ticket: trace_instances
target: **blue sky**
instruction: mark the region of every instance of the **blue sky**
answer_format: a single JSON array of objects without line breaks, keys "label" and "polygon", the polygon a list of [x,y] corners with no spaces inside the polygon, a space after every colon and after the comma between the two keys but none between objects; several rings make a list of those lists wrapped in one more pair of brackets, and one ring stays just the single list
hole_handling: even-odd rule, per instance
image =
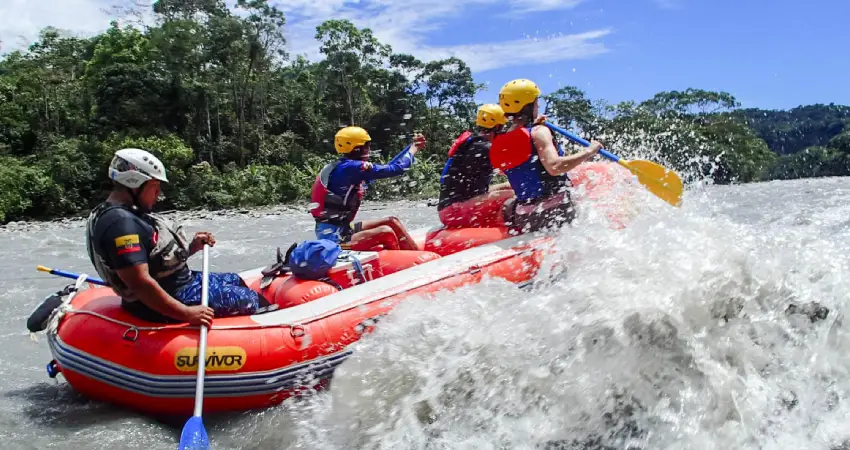
[{"label": "blue sky", "polygon": [[[381,40],[399,50],[426,60],[456,55],[469,62],[477,81],[490,85],[477,99],[482,102],[494,102],[500,86],[511,79],[523,77],[536,81],[546,93],[566,84],[578,86],[592,98],[603,98],[609,101],[643,100],[660,91],[692,87],[732,92],[745,107],[788,108],[803,104],[831,102],[850,105],[850,0],[814,0],[807,3],[787,0],[458,0],[451,2],[435,0],[271,0],[288,14],[287,34],[291,52],[317,57],[317,46],[313,37],[317,23],[330,18],[348,18],[360,27],[369,26]],[[80,36],[102,31],[114,16],[108,7],[127,4],[132,0],[1,0],[0,5],[0,54],[26,44],[43,26],[54,25]]]},{"label": "blue sky", "polygon": [[[826,0],[817,2],[738,0],[672,0],[665,2],[645,0],[596,1],[587,0],[568,10],[530,14],[511,21],[494,17],[484,28],[464,29],[460,19],[448,26],[461,32],[454,35],[435,33],[431,38],[434,45],[476,42],[490,36],[506,39],[517,30],[545,39],[558,33],[571,34],[603,29],[611,31],[597,41],[604,45],[606,52],[582,58],[503,68],[477,73],[475,78],[490,83],[494,95],[503,83],[517,77],[532,78],[548,93],[564,84],[577,85],[593,98],[603,98],[612,102],[631,99],[645,99],[660,91],[692,87],[730,91],[746,107],[787,108],[816,102],[850,104],[850,0]],[[485,7],[478,7],[481,16],[489,15]],[[481,99],[492,100],[489,91]]]},{"label": "blue sky", "polygon": [[[502,83],[514,78],[525,77],[538,82],[546,93],[566,84],[578,86],[594,98],[603,98],[612,102],[645,99],[660,91],[693,87],[730,91],[746,107],[787,108],[816,102],[850,104],[850,0],[815,0],[807,3],[787,0],[557,0],[492,2],[484,0],[447,2],[455,6],[452,12],[431,16],[425,13],[428,1],[416,12],[427,17],[412,24],[434,27],[412,46],[406,39],[399,39],[393,26],[375,28],[379,35],[384,31],[392,45],[399,40],[402,48],[416,54],[444,56],[445,49],[486,44],[514,46],[520,54],[545,52],[547,46],[558,49],[545,56],[551,61],[539,63],[523,60],[511,65],[512,53],[482,47],[479,54],[468,56],[469,51],[459,51],[460,55],[472,63],[478,81],[489,83],[489,90],[478,97],[479,101],[492,101]],[[595,32],[599,37],[578,40],[573,46],[555,40]],[[372,16],[359,21],[368,25],[376,18]]]}]

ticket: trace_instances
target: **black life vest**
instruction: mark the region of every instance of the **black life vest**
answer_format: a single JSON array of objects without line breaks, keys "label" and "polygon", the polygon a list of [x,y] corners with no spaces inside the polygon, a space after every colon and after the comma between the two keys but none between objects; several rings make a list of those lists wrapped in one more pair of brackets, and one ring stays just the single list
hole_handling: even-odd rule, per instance
[{"label": "black life vest", "polygon": [[465,201],[488,192],[493,176],[493,170],[489,160],[489,143],[486,137],[480,136],[474,136],[467,131],[456,141],[449,153],[449,158],[444,167],[440,180],[440,196],[438,206],[438,211],[452,204]]}]

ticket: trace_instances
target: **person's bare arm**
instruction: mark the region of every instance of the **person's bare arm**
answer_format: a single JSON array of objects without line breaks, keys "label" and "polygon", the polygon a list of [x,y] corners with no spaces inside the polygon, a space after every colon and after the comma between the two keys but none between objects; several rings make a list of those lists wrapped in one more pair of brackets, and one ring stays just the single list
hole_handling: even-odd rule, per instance
[{"label": "person's bare arm", "polygon": [[602,147],[600,143],[593,141],[588,149],[576,154],[564,156],[559,156],[556,148],[554,144],[551,132],[548,127],[542,126],[537,126],[532,131],[532,138],[539,157],[542,164],[548,173],[553,176],[561,175],[570,171],[599,152]]},{"label": "person's bare arm", "polygon": [[123,282],[136,294],[140,301],[150,308],[159,313],[174,319],[188,322],[192,324],[203,324],[210,327],[213,317],[213,311],[210,307],[196,306],[187,306],[170,296],[150,275],[148,269],[148,264],[140,264],[116,271]]}]

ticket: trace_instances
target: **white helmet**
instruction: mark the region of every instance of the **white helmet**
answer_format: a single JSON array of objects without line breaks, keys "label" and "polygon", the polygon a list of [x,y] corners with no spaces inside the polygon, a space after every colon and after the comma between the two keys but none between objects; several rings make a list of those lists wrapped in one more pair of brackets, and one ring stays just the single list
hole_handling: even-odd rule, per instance
[{"label": "white helmet", "polygon": [[165,169],[161,161],[150,153],[144,150],[133,148],[127,148],[116,151],[108,171],[110,179],[129,188],[138,188],[147,181],[154,179],[164,182],[168,182],[166,175]]}]

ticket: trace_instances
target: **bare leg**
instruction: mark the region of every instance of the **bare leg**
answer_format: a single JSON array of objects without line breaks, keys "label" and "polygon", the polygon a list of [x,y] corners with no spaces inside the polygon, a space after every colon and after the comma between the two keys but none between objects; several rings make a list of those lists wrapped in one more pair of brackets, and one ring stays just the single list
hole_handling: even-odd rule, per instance
[{"label": "bare leg", "polygon": [[384,249],[393,250],[398,250],[400,246],[398,238],[392,228],[386,225],[381,225],[367,229],[365,221],[364,223],[363,230],[353,234],[350,243],[351,249],[361,248],[366,249],[375,247],[379,245],[383,245]]},{"label": "bare leg", "polygon": [[419,249],[415,242],[399,219],[395,217],[388,217],[386,218],[368,220],[361,222],[363,231],[379,227],[389,227],[393,232],[397,240],[398,247],[403,250],[419,250]]}]

